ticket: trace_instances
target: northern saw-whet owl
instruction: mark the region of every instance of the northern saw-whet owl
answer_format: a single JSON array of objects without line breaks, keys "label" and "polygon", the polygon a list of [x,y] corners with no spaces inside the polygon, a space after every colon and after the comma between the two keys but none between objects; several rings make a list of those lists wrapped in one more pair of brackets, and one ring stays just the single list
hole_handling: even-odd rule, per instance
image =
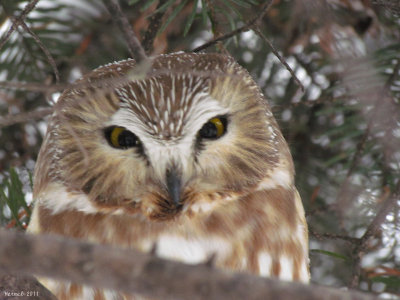
[{"label": "northern saw-whet owl", "polygon": [[[176,53],[154,57],[149,72],[142,78],[129,77],[136,64],[133,60],[126,60],[101,67],[88,74],[73,87],[63,93],[56,105],[37,163],[34,176],[34,193],[35,205],[29,231],[35,233],[52,233],[99,243],[154,252],[157,256],[192,264],[203,263],[212,257],[216,268],[304,282],[309,280],[307,227],[300,197],[294,184],[294,168],[290,152],[267,103],[259,88],[247,72],[230,57],[217,54],[194,54]],[[98,290],[78,284],[45,280],[45,285],[60,299],[136,299],[116,291]]]}]

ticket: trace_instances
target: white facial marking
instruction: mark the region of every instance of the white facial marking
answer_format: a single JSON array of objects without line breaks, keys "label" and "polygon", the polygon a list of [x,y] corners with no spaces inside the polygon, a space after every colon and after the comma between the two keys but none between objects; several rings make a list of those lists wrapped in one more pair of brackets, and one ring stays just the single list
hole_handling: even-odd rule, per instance
[{"label": "white facial marking", "polygon": [[97,207],[91,202],[86,194],[79,192],[73,192],[67,191],[63,185],[55,183],[51,183],[36,199],[41,206],[51,210],[53,214],[57,214],[63,212],[63,211],[74,210],[87,214],[93,214],[101,212],[105,212],[109,213],[113,215],[121,215],[127,212],[122,208],[101,208]]},{"label": "white facial marking", "polygon": [[292,181],[292,177],[288,170],[287,170],[283,168],[277,168],[271,173],[269,177],[264,179],[259,183],[257,187],[257,191],[259,191],[273,189],[279,186],[287,188],[291,186],[293,182]]},{"label": "white facial marking", "polygon": [[56,183],[51,183],[48,187],[38,198],[37,200],[40,204],[40,205],[45,207],[52,211],[55,214],[59,213],[63,211],[72,210],[77,210],[89,214],[93,214],[99,212],[99,209],[94,206],[90,201],[86,195],[82,193],[76,193],[68,192],[64,186]]},{"label": "white facial marking", "polygon": [[259,271],[261,276],[269,277],[271,275],[271,271],[272,259],[270,255],[266,252],[264,251],[260,253],[259,252],[258,259]]}]

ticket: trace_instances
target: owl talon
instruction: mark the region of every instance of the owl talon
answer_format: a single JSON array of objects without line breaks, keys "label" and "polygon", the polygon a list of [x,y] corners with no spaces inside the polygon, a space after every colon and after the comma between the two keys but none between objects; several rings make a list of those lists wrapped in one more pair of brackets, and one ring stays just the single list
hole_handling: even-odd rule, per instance
[{"label": "owl talon", "polygon": [[205,266],[210,268],[214,268],[216,261],[216,253],[212,253],[207,259],[204,263]]},{"label": "owl talon", "polygon": [[158,248],[157,243],[158,242],[154,242],[152,245],[152,246],[149,252],[150,254],[155,256],[157,252],[157,246]]}]

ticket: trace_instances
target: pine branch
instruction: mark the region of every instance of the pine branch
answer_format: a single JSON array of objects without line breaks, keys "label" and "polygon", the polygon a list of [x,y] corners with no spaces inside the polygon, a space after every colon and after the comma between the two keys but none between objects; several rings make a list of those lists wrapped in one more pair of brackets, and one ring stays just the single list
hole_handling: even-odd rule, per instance
[{"label": "pine branch", "polygon": [[131,250],[121,249],[103,245],[97,245],[56,236],[36,236],[19,232],[0,230],[0,271],[24,274],[33,274],[103,288],[141,294],[141,295],[160,299],[222,300],[227,299],[284,299],[311,300],[325,298],[333,300],[346,299],[370,300],[379,299],[374,296],[354,291],[346,291],[313,285],[306,285],[263,278],[247,274],[232,273],[215,269],[205,264],[193,266],[158,258],[150,254],[146,254]]}]

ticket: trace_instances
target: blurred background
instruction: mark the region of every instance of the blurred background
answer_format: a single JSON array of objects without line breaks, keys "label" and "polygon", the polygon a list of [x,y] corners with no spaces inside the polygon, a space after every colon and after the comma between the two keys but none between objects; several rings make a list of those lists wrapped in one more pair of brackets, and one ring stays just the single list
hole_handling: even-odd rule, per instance
[{"label": "blurred background", "polygon": [[[228,53],[250,72],[266,96],[289,144],[295,161],[297,186],[304,202],[310,231],[310,251],[312,282],[337,287],[351,287],[382,295],[386,299],[395,299],[400,293],[400,31],[400,4],[398,0],[326,0],[322,1],[190,0],[120,0],[121,6],[136,34],[143,40],[151,32],[147,29],[158,24],[154,43],[146,46],[150,54],[191,51],[216,37],[222,37],[242,27],[241,32],[212,45],[203,51]],[[0,222],[3,227],[24,229],[28,223],[32,198],[32,175],[37,155],[46,130],[46,119],[64,87],[96,67],[130,57],[123,35],[100,0],[44,0],[38,1],[0,0]],[[26,15],[25,21],[14,28],[13,23],[22,15]],[[294,77],[276,55],[282,57],[292,71]],[[296,76],[304,89],[296,82]],[[266,13],[260,16],[266,6]]]}]

